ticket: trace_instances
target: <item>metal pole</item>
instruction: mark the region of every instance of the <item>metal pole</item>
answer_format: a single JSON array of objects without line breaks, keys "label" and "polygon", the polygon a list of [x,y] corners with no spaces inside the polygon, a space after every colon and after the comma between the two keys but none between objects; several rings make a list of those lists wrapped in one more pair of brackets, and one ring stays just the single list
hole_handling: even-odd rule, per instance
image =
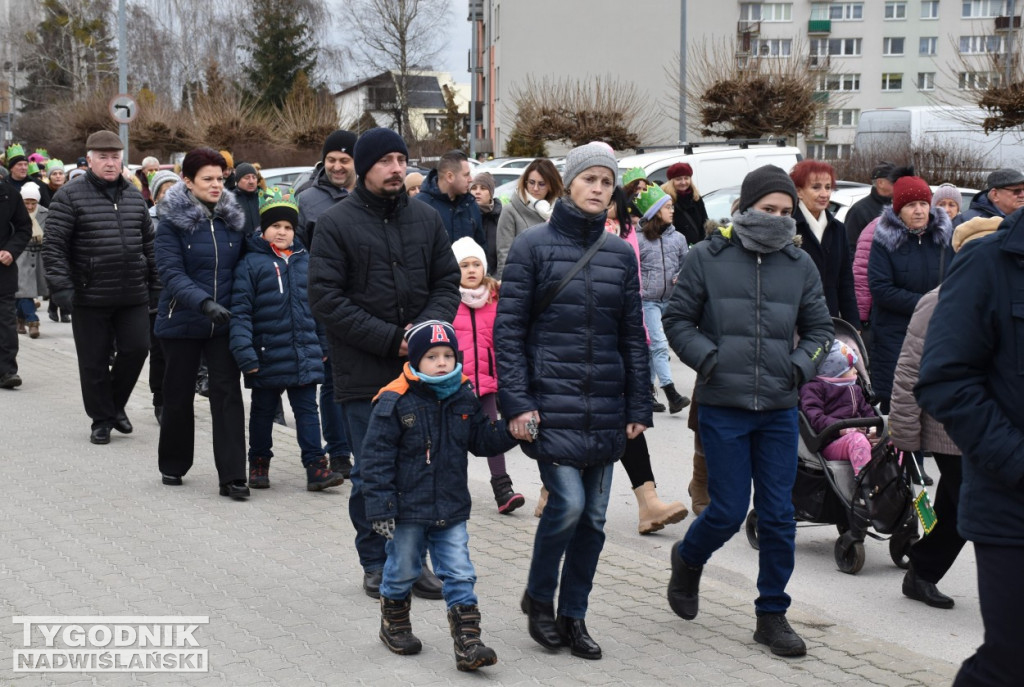
[{"label": "metal pole", "polygon": [[1003,85],[1004,89],[1010,85],[1014,70],[1012,69],[1014,49],[1014,34],[1016,14],[1015,5],[1015,0],[1008,0],[1009,29],[1007,38],[1005,76]]},{"label": "metal pole", "polygon": [[686,69],[687,61],[686,57],[687,51],[687,0],[681,0],[680,21],[680,47],[679,90],[679,121],[678,144],[687,142],[686,92],[687,86]]},{"label": "metal pole", "polygon": [[[118,83],[119,93],[127,93],[127,51],[126,28],[126,0],[119,0],[118,7]],[[128,125],[123,123],[119,125],[119,134],[124,147],[123,162],[127,165],[129,158],[129,148]]]}]

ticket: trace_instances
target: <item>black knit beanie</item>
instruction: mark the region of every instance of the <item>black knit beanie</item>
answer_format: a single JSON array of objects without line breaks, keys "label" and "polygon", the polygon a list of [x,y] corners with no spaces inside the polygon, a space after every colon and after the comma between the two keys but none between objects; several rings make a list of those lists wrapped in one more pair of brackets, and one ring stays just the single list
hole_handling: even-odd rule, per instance
[{"label": "black knit beanie", "polygon": [[741,187],[740,201],[738,211],[744,212],[760,199],[769,194],[776,192],[788,194],[792,199],[794,211],[798,204],[798,199],[795,185],[789,175],[779,167],[772,165],[765,165],[748,173],[743,180]]},{"label": "black knit beanie", "polygon": [[328,153],[336,151],[345,153],[352,156],[357,139],[357,135],[353,132],[345,130],[336,130],[326,138],[322,151],[321,161],[324,162]]},{"label": "black knit beanie", "polygon": [[385,155],[396,152],[408,156],[408,151],[405,142],[399,134],[390,129],[379,127],[368,130],[359,137],[354,148],[355,170],[360,179]]},{"label": "black knit beanie", "polygon": [[235,179],[240,180],[247,175],[252,174],[259,177],[258,171],[254,165],[244,161],[235,168]]}]

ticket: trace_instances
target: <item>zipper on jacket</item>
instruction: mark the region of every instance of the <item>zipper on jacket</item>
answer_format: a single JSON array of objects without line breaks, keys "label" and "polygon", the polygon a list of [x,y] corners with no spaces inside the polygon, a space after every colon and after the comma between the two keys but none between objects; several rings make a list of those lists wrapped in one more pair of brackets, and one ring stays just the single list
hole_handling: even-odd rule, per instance
[{"label": "zipper on jacket", "polygon": [[663,288],[658,300],[661,301],[665,300],[665,296],[669,289],[668,285],[666,264],[665,259],[664,244],[664,240],[663,236],[659,238],[659,244],[661,255],[663,278]]},{"label": "zipper on jacket", "polygon": [[[219,252],[216,239],[214,221],[211,216],[210,221],[211,237],[213,244],[215,256],[215,266],[213,282],[213,299],[216,304],[217,301],[217,293],[219,269]],[[216,325],[211,321],[211,337],[213,336]]]},{"label": "zipper on jacket", "polygon": [[474,365],[474,373],[477,397],[479,397],[481,393],[481,388],[479,379],[480,373],[480,360],[477,337],[477,328],[475,318],[475,309],[467,307],[470,313],[473,336],[473,352],[475,364]]},{"label": "zipper on jacket", "polygon": [[586,329],[585,336],[587,343],[586,361],[587,365],[584,388],[585,412],[585,430],[589,431],[591,427],[591,406],[590,401],[591,377],[593,370],[592,314],[592,300],[589,296],[592,288],[591,274],[592,260],[585,266],[585,287],[584,296],[586,303]]},{"label": "zipper on jacket", "polygon": [[756,263],[756,295],[755,309],[756,313],[755,322],[756,331],[755,336],[755,376],[754,399],[754,411],[759,410],[759,396],[761,356],[761,268],[762,259],[760,254],[757,254]]}]

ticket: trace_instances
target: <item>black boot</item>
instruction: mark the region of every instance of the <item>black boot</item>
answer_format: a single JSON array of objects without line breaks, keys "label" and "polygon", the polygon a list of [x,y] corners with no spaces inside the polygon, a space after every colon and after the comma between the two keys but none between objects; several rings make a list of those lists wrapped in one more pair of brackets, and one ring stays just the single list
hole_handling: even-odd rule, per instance
[{"label": "black boot", "polygon": [[453,606],[447,611],[451,634],[454,640],[454,648],[457,669],[461,671],[472,671],[484,666],[494,665],[497,661],[497,657],[494,651],[483,644],[480,638],[480,614],[477,605]]},{"label": "black boot", "polygon": [[522,494],[516,493],[512,487],[512,482],[509,475],[505,474],[496,477],[492,477],[490,481],[497,505],[499,514],[508,514],[525,504],[525,499]]},{"label": "black boot", "polygon": [[269,478],[269,468],[270,458],[250,458],[249,463],[250,466],[248,483],[250,488],[259,489],[265,489],[270,487]]},{"label": "black boot", "polygon": [[349,479],[353,467],[349,455],[342,455],[338,456],[330,455],[330,469],[331,471],[342,475],[345,479]]},{"label": "black boot", "polygon": [[754,640],[768,646],[773,654],[791,657],[806,655],[806,647],[804,642],[788,623],[784,613],[757,615],[757,628],[753,636]]},{"label": "black boot", "polygon": [[328,461],[326,457],[322,457],[315,463],[306,467],[307,479],[307,491],[320,491],[332,487],[341,485],[344,481],[344,477],[340,474],[331,472],[328,466]]},{"label": "black boot", "polygon": [[665,412],[668,408],[658,400],[656,387],[652,383],[651,387],[652,399],[652,412]]},{"label": "black boot", "polygon": [[571,647],[571,655],[590,660],[600,659],[602,655],[601,647],[590,637],[583,618],[573,618],[559,615],[556,620],[556,625],[563,642]]},{"label": "black boot", "polygon": [[690,404],[690,398],[679,394],[675,389],[674,384],[670,383],[662,387],[669,402],[669,409],[670,413],[674,414],[679,412]]},{"label": "black boot", "polygon": [[438,600],[443,598],[443,583],[434,573],[428,565],[424,564],[421,569],[421,574],[414,584],[412,589],[412,593],[419,598],[434,600]]},{"label": "black boot", "polygon": [[528,628],[530,636],[538,643],[548,649],[555,649],[565,645],[557,629],[553,603],[538,601],[529,596],[528,592],[524,592],[521,604],[522,611],[528,615]]},{"label": "black boot", "polygon": [[668,587],[667,595],[670,606],[675,613],[684,619],[691,620],[695,618],[698,612],[699,602],[699,583],[702,572],[703,566],[691,566],[684,561],[679,552],[680,541],[673,545],[671,557],[672,573]]},{"label": "black boot", "polygon": [[392,652],[402,655],[409,655],[419,653],[422,648],[421,641],[412,634],[410,617],[411,597],[401,600],[394,600],[381,596],[381,624],[379,635],[380,639]]}]

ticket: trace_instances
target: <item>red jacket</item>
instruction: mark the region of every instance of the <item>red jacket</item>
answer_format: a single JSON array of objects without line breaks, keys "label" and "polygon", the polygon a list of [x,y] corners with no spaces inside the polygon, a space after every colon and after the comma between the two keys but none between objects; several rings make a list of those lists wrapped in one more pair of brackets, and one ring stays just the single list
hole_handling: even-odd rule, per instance
[{"label": "red jacket", "polygon": [[460,302],[453,324],[459,343],[459,349],[462,356],[463,372],[472,382],[479,396],[497,392],[498,388],[497,370],[495,362],[493,330],[497,309],[497,297],[478,309],[468,307],[464,302]]}]

